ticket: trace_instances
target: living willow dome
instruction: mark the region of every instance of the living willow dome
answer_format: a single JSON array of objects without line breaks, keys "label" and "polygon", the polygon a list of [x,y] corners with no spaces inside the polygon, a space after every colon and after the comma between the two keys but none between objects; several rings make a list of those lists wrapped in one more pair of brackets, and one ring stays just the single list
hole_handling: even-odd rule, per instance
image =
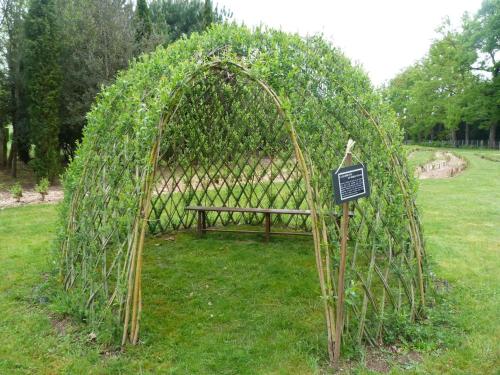
[{"label": "living willow dome", "polygon": [[[350,293],[343,321],[343,339],[371,343],[379,342],[391,317],[416,318],[424,304],[424,248],[414,197],[414,184],[408,172],[401,145],[402,135],[391,113],[373,90],[367,76],[321,37],[304,38],[276,31],[250,30],[241,26],[214,26],[204,34],[195,34],[144,57],[119,76],[116,83],[103,91],[89,115],[83,141],[65,176],[64,230],[61,239],[61,271],[65,288],[81,306],[81,310],[93,324],[112,324],[124,344],[138,340],[141,309],[141,276],[145,236],[193,228],[197,221],[196,214],[185,209],[189,205],[311,210],[309,216],[276,215],[272,220],[283,228],[312,232],[311,256],[315,256],[327,326],[330,355],[334,346],[340,232],[338,216],[341,208],[333,203],[331,171],[341,163],[348,138],[356,140],[354,155],[366,164],[371,184],[371,196],[352,203],[346,281]],[[214,212],[207,217],[209,226],[237,226],[263,223],[263,214]]]}]

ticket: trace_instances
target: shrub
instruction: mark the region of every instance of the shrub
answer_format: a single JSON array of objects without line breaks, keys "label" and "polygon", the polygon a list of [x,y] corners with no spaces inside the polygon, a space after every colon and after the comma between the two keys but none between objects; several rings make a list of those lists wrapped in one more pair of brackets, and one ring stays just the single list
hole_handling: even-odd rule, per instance
[{"label": "shrub", "polygon": [[49,186],[49,182],[48,178],[44,177],[39,182],[35,187],[35,191],[38,192],[41,196],[41,200],[44,201],[45,199],[45,195],[49,194],[48,193]]},{"label": "shrub", "polygon": [[20,184],[21,183],[17,183],[13,185],[9,190],[13,198],[16,199],[16,202],[20,202],[21,197],[23,196],[22,192],[22,188]]}]

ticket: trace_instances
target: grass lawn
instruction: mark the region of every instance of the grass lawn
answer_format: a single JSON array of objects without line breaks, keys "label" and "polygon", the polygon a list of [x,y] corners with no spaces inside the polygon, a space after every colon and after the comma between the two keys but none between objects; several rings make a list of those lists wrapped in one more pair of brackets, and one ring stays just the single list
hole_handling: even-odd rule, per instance
[{"label": "grass lawn", "polygon": [[435,155],[436,150],[429,148],[424,148],[416,146],[411,146],[407,148],[408,150],[408,161],[410,169],[413,170],[417,167],[425,164],[434,158],[434,153]]},{"label": "grass lawn", "polygon": [[464,329],[456,348],[444,352],[430,353],[421,367],[430,373],[477,374],[497,374],[500,367],[500,208],[500,163],[479,157],[478,155],[488,155],[492,158],[500,156],[499,151],[451,150],[469,161],[469,166],[463,173],[453,178],[437,180],[421,180],[418,202],[422,212],[428,252],[431,256],[434,263],[434,270],[438,277],[448,281],[450,290],[448,299],[451,311],[452,323]]},{"label": "grass lawn", "polygon": [[[59,319],[53,311],[58,306],[46,296],[51,297],[51,245],[56,233],[57,207],[52,205],[37,205],[0,210],[0,338],[0,374],[134,374],[138,373],[209,374],[307,374],[320,372],[326,358],[323,316],[310,239],[274,238],[268,245],[255,236],[210,234],[202,240],[188,233],[148,240],[144,274],[144,311],[142,323],[142,344],[121,354],[107,352],[97,345],[88,342],[87,335],[77,323]],[[447,343],[448,348],[424,351],[422,363],[410,368],[408,373],[493,374],[500,366],[500,300],[498,292],[500,279],[500,163],[493,160],[499,156],[497,152],[465,150],[457,152],[469,160],[469,168],[462,174],[450,179],[421,181],[418,202],[422,212],[428,250],[436,277],[448,281],[440,289],[445,301],[437,310],[449,312],[447,321],[437,327],[437,336]],[[432,157],[432,153],[414,156],[424,162]],[[361,366],[352,372],[370,373]],[[394,367],[392,373],[404,372],[401,367]]]}]

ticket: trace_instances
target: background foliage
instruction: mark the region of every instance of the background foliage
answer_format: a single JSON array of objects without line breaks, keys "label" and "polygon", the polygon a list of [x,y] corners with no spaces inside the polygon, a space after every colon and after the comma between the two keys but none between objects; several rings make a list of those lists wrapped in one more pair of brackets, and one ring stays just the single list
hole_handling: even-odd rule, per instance
[{"label": "background foliage", "polygon": [[464,15],[461,30],[455,30],[447,19],[438,29],[439,37],[434,41],[425,57],[396,76],[382,91],[398,115],[399,124],[404,128],[408,138],[419,141],[450,138],[454,142],[458,137],[468,144],[470,139],[488,139],[489,147],[496,147],[497,129],[500,118],[500,40],[500,0],[484,0],[481,8],[475,16]]},{"label": "background foliage", "polygon": [[[113,82],[118,71],[127,67],[134,58],[161,45],[166,45],[177,39],[194,31],[201,31],[214,22],[221,22],[230,14],[226,11],[215,8],[211,1],[189,0],[167,0],[139,1],[135,7],[130,0],[1,0],[0,47],[2,54],[0,109],[0,165],[9,167],[15,177],[18,158],[26,163],[31,161],[38,178],[47,177],[53,180],[72,155],[86,123],[86,116],[97,94],[103,87]],[[12,125],[13,131],[11,153],[6,155],[8,138],[3,129]]]}]

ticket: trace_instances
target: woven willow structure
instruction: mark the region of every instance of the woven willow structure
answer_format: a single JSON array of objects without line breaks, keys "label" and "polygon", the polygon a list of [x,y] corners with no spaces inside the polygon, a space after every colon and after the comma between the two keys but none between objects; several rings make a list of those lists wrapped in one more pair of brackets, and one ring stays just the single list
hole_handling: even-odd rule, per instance
[{"label": "woven willow structure", "polygon": [[[350,204],[354,215],[350,223],[346,278],[348,290],[343,322],[343,340],[374,344],[382,342],[388,322],[402,316],[411,321],[419,315],[425,303],[425,256],[419,221],[414,199],[414,183],[407,169],[401,146],[401,134],[391,114],[373,91],[366,76],[321,38],[306,39],[276,31],[254,31],[234,26],[217,26],[206,33],[182,40],[137,62],[100,96],[88,119],[84,140],[66,174],[60,259],[62,280],[65,288],[88,320],[97,327],[110,325],[123,344],[138,342],[141,311],[141,277],[145,236],[192,228],[196,223],[196,216],[184,208],[189,205],[303,209],[311,210],[311,216],[274,216],[275,225],[312,233],[311,256],[315,257],[328,334],[328,351],[333,359],[339,253],[340,234],[339,221],[340,208],[333,203],[331,172],[341,162],[347,140],[352,137],[356,142],[355,155],[366,164],[370,176],[372,196]],[[264,217],[254,213],[213,213],[208,216],[209,226],[233,226],[260,224]]]}]

